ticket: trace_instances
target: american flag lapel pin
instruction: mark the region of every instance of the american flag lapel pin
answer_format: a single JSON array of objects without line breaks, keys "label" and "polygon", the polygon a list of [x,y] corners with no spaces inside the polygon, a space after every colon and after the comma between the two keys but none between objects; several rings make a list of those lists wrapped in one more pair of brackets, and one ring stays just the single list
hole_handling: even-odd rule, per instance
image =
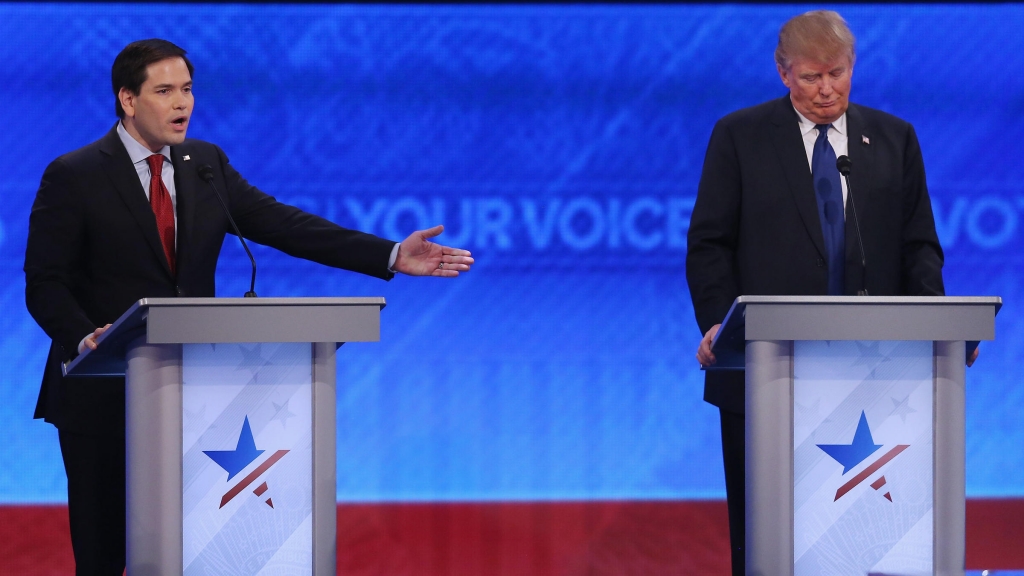
[{"label": "american flag lapel pin", "polygon": [[862,135],[862,143],[866,145],[869,145],[870,143],[870,139],[866,136]]},{"label": "american flag lapel pin", "polygon": [[189,161],[190,159],[190,155],[184,155],[183,158],[184,161]]}]

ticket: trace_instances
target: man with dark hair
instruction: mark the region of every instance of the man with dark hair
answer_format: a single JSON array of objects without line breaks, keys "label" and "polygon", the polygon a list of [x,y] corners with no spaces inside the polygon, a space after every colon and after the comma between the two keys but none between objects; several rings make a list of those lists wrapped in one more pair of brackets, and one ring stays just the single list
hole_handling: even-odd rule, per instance
[{"label": "man with dark hair", "polygon": [[[710,138],[688,233],[687,277],[697,321],[703,336],[696,356],[702,367],[715,364],[710,345],[734,299],[741,295],[855,295],[862,286],[872,295],[943,295],[943,254],[936,235],[920,148],[912,125],[884,112],[848,103],[855,56],[855,40],[843,18],[833,11],[813,11],[794,17],[781,28],[776,53],[777,72],[790,93],[782,98],[729,114],[717,123]],[[740,372],[707,372],[703,398],[720,409],[733,573],[744,574],[744,457],[745,435],[744,374]],[[867,265],[862,269],[854,222],[848,217],[849,193],[836,168],[837,156],[848,155],[855,169],[851,176]]]},{"label": "man with dark hair", "polygon": [[151,39],[133,42],[116,57],[112,66],[111,74],[112,86],[115,97],[115,111],[119,119],[125,119],[125,112],[120,100],[120,91],[124,89],[133,94],[138,95],[147,77],[147,69],[149,65],[163,60],[179,58],[183,61],[190,78],[194,75],[194,67],[183,49],[172,43],[161,39]]},{"label": "man with dark hair", "polygon": [[214,297],[216,261],[230,225],[213,191],[200,178],[196,169],[207,164],[241,233],[252,240],[325,265],[388,279],[395,273],[452,277],[469,270],[473,260],[468,251],[441,246],[428,241],[444,229],[440,226],[414,233],[400,243],[345,228],[277,201],[249,184],[229,163],[223,151],[213,144],[185,138],[193,106],[192,66],[182,49],[161,39],[130,43],[115,59],[111,76],[120,120],[102,139],[54,160],[45,170],[31,213],[25,264],[27,309],[52,340],[35,415],[57,426],[68,482],[68,507],[77,575],[121,575],[125,566],[125,395],[123,378],[64,379],[60,363],[97,346],[96,338],[135,301],[147,297]]}]

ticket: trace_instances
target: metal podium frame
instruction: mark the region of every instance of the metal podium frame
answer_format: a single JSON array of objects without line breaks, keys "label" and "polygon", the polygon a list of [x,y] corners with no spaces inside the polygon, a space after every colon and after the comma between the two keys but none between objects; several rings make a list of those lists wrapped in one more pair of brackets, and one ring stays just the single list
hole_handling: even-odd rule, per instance
[{"label": "metal podium frame", "polygon": [[1003,301],[997,297],[909,297],[741,296],[735,300],[713,344],[718,369],[746,369],[746,573],[777,576],[794,573],[794,511],[793,424],[794,340],[916,340],[933,342],[934,376],[934,533],[933,562],[934,574],[963,575],[965,554],[965,445],[964,441],[965,357],[982,340],[995,339],[994,319]]},{"label": "metal podium frame", "polygon": [[311,342],[313,353],[312,395],[313,427],[313,575],[336,574],[336,413],[335,351],[342,342],[380,341],[379,315],[386,302],[380,297],[352,298],[152,298],[139,300],[98,339],[98,349],[81,354],[63,367],[67,376],[126,376],[127,570],[131,576],[165,575],[183,572],[182,465],[182,344],[207,343]]}]

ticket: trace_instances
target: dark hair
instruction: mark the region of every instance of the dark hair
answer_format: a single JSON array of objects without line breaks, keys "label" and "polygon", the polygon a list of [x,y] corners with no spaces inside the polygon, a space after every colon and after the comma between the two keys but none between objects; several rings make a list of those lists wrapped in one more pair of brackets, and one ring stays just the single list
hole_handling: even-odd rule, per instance
[{"label": "dark hair", "polygon": [[187,57],[185,50],[168,41],[160,39],[137,40],[129,44],[118,54],[113,63],[111,73],[112,87],[115,97],[115,109],[119,118],[124,119],[125,113],[120,103],[119,94],[123,87],[133,94],[138,95],[143,84],[147,79],[147,69],[150,64],[171,58],[180,58],[185,62],[191,78],[195,69]]}]

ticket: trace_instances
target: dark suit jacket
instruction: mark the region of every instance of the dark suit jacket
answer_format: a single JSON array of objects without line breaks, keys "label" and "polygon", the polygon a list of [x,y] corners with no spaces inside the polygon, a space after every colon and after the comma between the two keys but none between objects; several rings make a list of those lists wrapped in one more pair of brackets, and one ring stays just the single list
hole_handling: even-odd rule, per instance
[{"label": "dark suit jacket", "polygon": [[[687,278],[697,321],[702,335],[724,318],[733,300],[740,295],[827,295],[826,257],[812,180],[795,110],[788,96],[730,114],[717,122],[710,139],[688,233]],[[852,211],[848,199],[846,226],[846,294],[855,295],[864,283],[870,295],[943,295],[944,289],[941,272],[944,257],[936,235],[920,149],[913,126],[897,117],[852,103],[847,110],[852,195],[859,217],[866,260],[866,273],[862,270]],[[743,373],[707,373],[704,400],[738,414],[744,412]]]},{"label": "dark suit jacket", "polygon": [[170,149],[175,171],[177,225],[177,275],[172,275],[158,237],[155,218],[128,154],[114,128],[101,139],[55,160],[45,170],[31,213],[25,263],[27,308],[52,341],[35,415],[65,429],[87,434],[124,430],[124,378],[63,379],[59,363],[75,356],[81,339],[98,327],[114,321],[137,300],[146,297],[211,297],[215,295],[215,270],[222,243],[231,226],[210,186],[199,178],[196,170],[203,165],[211,165],[215,181],[244,237],[302,258],[387,279],[393,275],[386,268],[394,243],[374,236],[342,228],[328,221],[279,202],[250,185],[230,164],[218,146],[192,139]]}]

